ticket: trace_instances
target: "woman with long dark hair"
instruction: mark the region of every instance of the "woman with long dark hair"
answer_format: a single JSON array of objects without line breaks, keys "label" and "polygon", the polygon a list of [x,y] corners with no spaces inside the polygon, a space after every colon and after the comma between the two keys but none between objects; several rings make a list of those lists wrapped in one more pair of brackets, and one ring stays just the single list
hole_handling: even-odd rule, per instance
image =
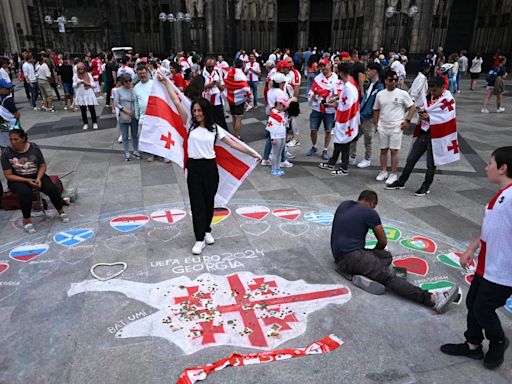
[{"label": "woman with long dark hair", "polygon": [[44,193],[48,196],[58,212],[62,222],[69,222],[69,217],[64,213],[61,195],[51,180],[46,174],[46,163],[41,151],[37,145],[28,141],[27,134],[21,129],[11,129],[9,133],[10,146],[3,151],[1,157],[1,162],[4,175],[7,180],[9,189],[18,196],[23,216],[23,226],[26,232],[31,233],[36,232],[31,220],[32,198],[32,192],[34,189]]},{"label": "woman with long dark hair", "polygon": [[[214,199],[217,192],[219,177],[217,166],[215,159],[215,144],[219,139],[236,150],[252,156],[260,162],[260,155],[235,141],[229,137],[224,129],[215,124],[212,116],[210,103],[205,98],[199,98],[192,101],[191,108],[191,120],[187,138],[188,158],[186,166],[188,172],[187,179],[194,231],[196,241],[192,249],[193,254],[200,254],[206,245],[214,244],[215,240],[211,233],[211,225],[214,209]],[[176,106],[182,121],[188,121],[188,114],[171,84],[170,80],[162,74],[158,73],[157,78],[165,84],[168,93],[172,101]]]}]

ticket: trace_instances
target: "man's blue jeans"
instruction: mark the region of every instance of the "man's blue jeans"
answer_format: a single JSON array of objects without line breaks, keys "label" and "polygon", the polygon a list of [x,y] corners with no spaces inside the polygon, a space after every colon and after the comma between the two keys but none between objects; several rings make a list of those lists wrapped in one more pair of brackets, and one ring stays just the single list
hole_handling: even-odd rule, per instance
[{"label": "man's blue jeans", "polygon": [[35,82],[31,82],[29,85],[30,92],[31,96],[31,104],[34,109],[35,109],[37,100],[39,89],[37,81]]},{"label": "man's blue jeans", "polygon": [[248,83],[254,98],[254,105],[256,108],[257,104],[257,101],[258,95],[257,91],[258,87],[258,81],[248,81]]}]

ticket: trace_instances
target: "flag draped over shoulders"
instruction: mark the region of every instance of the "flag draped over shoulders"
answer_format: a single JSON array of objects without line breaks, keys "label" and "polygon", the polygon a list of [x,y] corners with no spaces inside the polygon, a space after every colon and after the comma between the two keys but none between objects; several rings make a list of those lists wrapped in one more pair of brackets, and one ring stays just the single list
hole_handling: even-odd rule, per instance
[{"label": "flag draped over shoulders", "polygon": [[354,140],[358,136],[360,122],[359,99],[359,93],[356,87],[351,82],[346,82],[341,85],[341,92],[339,98],[336,114],[336,118],[334,130],[334,142],[340,144],[348,143]]},{"label": "flag draped over shoulders", "polygon": [[246,76],[241,69],[237,68],[233,68],[229,70],[227,75],[224,80],[226,91],[227,89],[227,100],[230,105],[239,105],[247,101],[252,101],[252,94]]}]

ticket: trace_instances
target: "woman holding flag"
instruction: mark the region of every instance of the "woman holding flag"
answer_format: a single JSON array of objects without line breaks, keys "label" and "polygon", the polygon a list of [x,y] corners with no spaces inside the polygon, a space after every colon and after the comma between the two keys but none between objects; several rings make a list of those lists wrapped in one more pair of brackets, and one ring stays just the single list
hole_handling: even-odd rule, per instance
[{"label": "woman holding flag", "polygon": [[[216,161],[216,152],[215,148],[216,142],[220,140],[234,149],[253,157],[259,162],[262,158],[259,154],[234,139],[222,128],[215,124],[212,116],[210,103],[204,97],[191,102],[191,120],[187,137],[187,146],[188,158],[186,162],[187,173],[187,183],[190,201],[194,232],[196,240],[191,252],[196,255],[200,254],[206,245],[214,244],[215,240],[211,233],[211,223],[214,211],[214,201],[219,183],[219,174]],[[188,121],[188,113],[167,77],[158,72],[157,78],[165,84],[166,91],[177,109],[182,121]]]}]

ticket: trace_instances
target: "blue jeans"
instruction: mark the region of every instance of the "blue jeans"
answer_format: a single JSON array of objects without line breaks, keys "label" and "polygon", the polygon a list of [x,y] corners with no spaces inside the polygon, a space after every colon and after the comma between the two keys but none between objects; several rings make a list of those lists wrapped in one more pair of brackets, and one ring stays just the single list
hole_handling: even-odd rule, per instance
[{"label": "blue jeans", "polygon": [[462,76],[462,72],[460,70],[457,75],[456,84],[456,88],[458,92],[460,89],[460,81]]},{"label": "blue jeans", "polygon": [[323,120],[325,132],[330,132],[334,126],[335,120],[335,113],[324,113],[312,110],[310,117],[310,130],[319,130],[320,126]]},{"label": "blue jeans", "polygon": [[[268,160],[269,158],[270,153],[272,149],[272,145],[271,141],[270,132],[266,130],[265,131],[265,144],[264,149],[263,160]],[[281,162],[285,162],[286,158],[285,156],[286,152],[284,149],[281,153]],[[273,155],[273,159],[276,158],[275,153]],[[286,147],[284,145],[283,149]]]},{"label": "blue jeans", "polygon": [[31,96],[31,104],[33,108],[35,108],[39,91],[39,89],[37,81],[35,82],[31,82],[29,85],[30,92]]},{"label": "blue jeans", "polygon": [[257,106],[257,101],[258,95],[257,91],[258,87],[258,81],[248,81],[248,83],[254,98],[254,106]]},{"label": "blue jeans", "polygon": [[120,127],[122,134],[122,141],[124,149],[125,155],[125,159],[130,157],[128,141],[129,133],[130,129],[131,131],[132,144],[134,151],[138,151],[138,120],[132,117],[131,123],[124,123],[120,122]]}]

